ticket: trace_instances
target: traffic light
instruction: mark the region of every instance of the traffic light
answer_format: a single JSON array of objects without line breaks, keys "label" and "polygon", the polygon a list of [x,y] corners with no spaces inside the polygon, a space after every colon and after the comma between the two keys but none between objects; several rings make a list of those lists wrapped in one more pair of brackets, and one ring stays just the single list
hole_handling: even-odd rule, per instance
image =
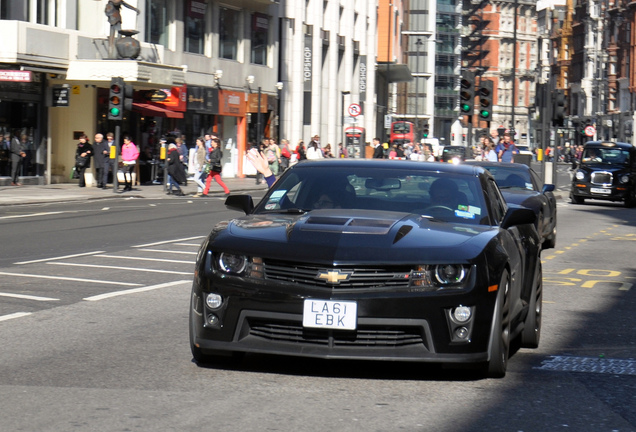
[{"label": "traffic light", "polygon": [[132,110],[133,99],[133,95],[134,91],[133,86],[130,84],[124,84],[124,95],[123,106],[124,110],[128,110],[128,111]]},{"label": "traffic light", "polygon": [[427,122],[423,127],[423,138],[428,138],[429,134],[429,125]]},{"label": "traffic light", "polygon": [[479,117],[481,120],[490,121],[492,120],[493,98],[493,81],[489,80],[482,80],[478,91],[479,103]]},{"label": "traffic light", "polygon": [[557,89],[553,91],[552,97],[553,103],[553,116],[552,120],[553,126],[563,126],[564,124],[566,108],[565,93],[563,89]]},{"label": "traffic light", "polygon": [[462,74],[460,96],[460,110],[461,114],[466,114],[472,117],[474,109],[475,85],[475,73],[471,71],[465,70]]},{"label": "traffic light", "polygon": [[125,86],[123,78],[119,77],[111,77],[111,82],[109,90],[108,111],[108,120],[123,120],[124,100],[124,90]]}]

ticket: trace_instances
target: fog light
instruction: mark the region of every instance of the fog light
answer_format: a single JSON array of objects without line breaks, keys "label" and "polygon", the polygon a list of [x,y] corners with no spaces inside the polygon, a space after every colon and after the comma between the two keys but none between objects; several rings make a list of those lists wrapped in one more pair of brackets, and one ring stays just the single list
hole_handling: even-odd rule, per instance
[{"label": "fog light", "polygon": [[206,297],[206,304],[208,308],[212,309],[216,309],[220,307],[221,306],[223,301],[221,296],[217,294],[213,293],[209,293]]},{"label": "fog light", "polygon": [[465,327],[460,327],[456,329],[454,333],[456,338],[464,340],[468,338],[469,332],[467,328]]},{"label": "fog light", "polygon": [[471,318],[472,314],[471,308],[463,306],[458,306],[460,307],[455,308],[453,312],[453,317],[457,322],[462,323],[466,322],[467,321]]},{"label": "fog light", "polygon": [[209,314],[206,314],[206,319],[207,323],[205,323],[209,326],[218,326],[220,320],[219,319],[217,316],[211,313],[207,313]]}]

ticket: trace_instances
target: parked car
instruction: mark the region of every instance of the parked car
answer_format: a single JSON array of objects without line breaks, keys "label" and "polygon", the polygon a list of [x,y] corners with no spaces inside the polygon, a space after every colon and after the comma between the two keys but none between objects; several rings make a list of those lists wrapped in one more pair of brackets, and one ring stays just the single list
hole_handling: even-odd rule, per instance
[{"label": "parked car", "polygon": [[458,163],[463,161],[472,156],[469,156],[470,151],[467,147],[461,146],[444,146],[442,152],[440,159],[441,162]]},{"label": "parked car", "polygon": [[576,166],[572,181],[572,185],[570,194],[571,202],[575,204],[582,204],[587,199],[618,201],[623,201],[626,207],[634,207],[636,203],[636,148],[629,143],[619,142],[590,141],[585,144],[582,155],[581,160],[575,161]]},{"label": "parked car", "polygon": [[482,161],[470,161],[466,163],[484,167],[493,175],[507,203],[523,206],[532,209],[536,215],[535,225],[542,241],[542,249],[555,248],[557,233],[557,212],[556,199],[554,195],[555,185],[551,184],[544,184],[536,172],[525,164],[517,163],[501,163]]},{"label": "parked car", "polygon": [[523,347],[537,347],[540,339],[542,304],[542,274],[539,237],[534,227],[535,213],[530,209],[508,206],[490,173],[481,167],[407,161],[401,163],[385,160],[330,159],[296,164],[283,174],[255,207],[250,195],[230,195],[225,202],[226,207],[244,212],[244,216],[217,224],[203,243],[198,253],[190,305],[190,346],[195,361],[210,364],[226,357],[236,360],[246,353],[263,353],[328,359],[391,360],[479,365],[488,376],[501,377],[506,373],[511,342],[518,336]]}]

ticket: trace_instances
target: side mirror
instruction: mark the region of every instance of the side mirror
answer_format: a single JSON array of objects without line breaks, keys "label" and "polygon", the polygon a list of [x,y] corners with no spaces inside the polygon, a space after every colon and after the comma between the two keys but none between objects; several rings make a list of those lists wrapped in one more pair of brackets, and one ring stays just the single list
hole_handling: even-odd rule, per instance
[{"label": "side mirror", "polygon": [[555,185],[553,184],[544,184],[543,188],[542,189],[542,193],[551,192],[555,190]]},{"label": "side mirror", "polygon": [[502,221],[501,226],[503,229],[507,229],[513,226],[519,225],[530,224],[534,224],[536,220],[536,215],[534,211],[530,209],[526,208],[518,207],[512,207],[507,210]]},{"label": "side mirror", "polygon": [[251,214],[254,209],[253,199],[252,199],[251,195],[231,195],[226,198],[225,205],[227,209],[234,210],[243,211],[246,215]]}]

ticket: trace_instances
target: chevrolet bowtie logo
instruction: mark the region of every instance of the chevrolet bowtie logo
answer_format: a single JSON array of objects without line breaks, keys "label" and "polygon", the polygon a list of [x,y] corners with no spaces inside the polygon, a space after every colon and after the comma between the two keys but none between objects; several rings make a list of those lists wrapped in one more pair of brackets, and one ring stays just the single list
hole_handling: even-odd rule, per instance
[{"label": "chevrolet bowtie logo", "polygon": [[315,279],[319,279],[324,280],[331,284],[339,284],[340,282],[348,280],[350,276],[350,273],[341,273],[340,270],[334,270],[336,271],[319,272]]}]

